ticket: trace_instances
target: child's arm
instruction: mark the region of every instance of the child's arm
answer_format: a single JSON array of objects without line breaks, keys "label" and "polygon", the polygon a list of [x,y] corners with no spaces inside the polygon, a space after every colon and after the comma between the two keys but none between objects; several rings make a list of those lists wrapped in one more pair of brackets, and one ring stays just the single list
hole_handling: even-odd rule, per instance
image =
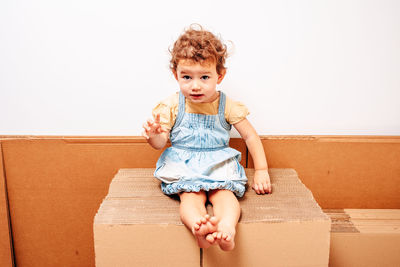
[{"label": "child's arm", "polygon": [[147,140],[147,141],[152,147],[156,149],[160,149],[164,148],[168,140],[169,136],[169,130],[165,129],[160,123],[160,114],[157,114],[154,119],[154,120],[151,119],[147,120],[147,122],[143,124],[144,131],[142,132],[142,136],[144,136]]},{"label": "child's arm", "polygon": [[270,178],[268,172],[268,166],[265,155],[263,147],[260,139],[258,135],[253,127],[247,119],[244,119],[234,125],[234,126],[244,140],[251,155],[254,161],[255,173],[253,185],[253,189],[259,194],[271,193],[271,187]]}]

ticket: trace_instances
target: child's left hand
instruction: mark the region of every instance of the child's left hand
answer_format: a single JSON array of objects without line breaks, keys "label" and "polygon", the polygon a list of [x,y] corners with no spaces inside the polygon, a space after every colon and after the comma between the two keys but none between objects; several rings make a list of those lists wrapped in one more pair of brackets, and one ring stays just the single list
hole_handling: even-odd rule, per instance
[{"label": "child's left hand", "polygon": [[272,190],[269,173],[268,174],[268,170],[255,170],[254,179],[252,187],[258,195],[259,194],[265,194],[270,193],[273,191]]}]

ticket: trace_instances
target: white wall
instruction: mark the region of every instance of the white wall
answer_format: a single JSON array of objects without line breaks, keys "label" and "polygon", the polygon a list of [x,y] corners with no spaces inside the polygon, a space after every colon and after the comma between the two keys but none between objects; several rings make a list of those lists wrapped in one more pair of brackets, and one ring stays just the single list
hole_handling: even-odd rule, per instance
[{"label": "white wall", "polygon": [[168,68],[168,48],[187,25],[196,22],[234,43],[234,53],[228,61],[228,73],[220,88],[233,98],[244,102],[252,112],[249,118],[260,134],[325,134],[400,135],[400,1],[335,0],[295,1],[233,1],[229,0],[215,1],[123,1],[73,0],[65,1],[43,0],[2,0],[0,4],[0,134],[65,135],[140,135],[142,122],[150,116],[152,107],[160,100],[179,89]]}]

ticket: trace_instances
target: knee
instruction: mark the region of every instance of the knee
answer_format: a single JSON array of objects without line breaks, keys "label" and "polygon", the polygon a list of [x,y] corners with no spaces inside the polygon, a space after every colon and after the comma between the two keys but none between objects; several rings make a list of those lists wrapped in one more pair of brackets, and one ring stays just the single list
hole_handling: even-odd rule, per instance
[{"label": "knee", "polygon": [[223,189],[221,190],[214,190],[210,192],[209,193],[209,200],[213,205],[216,203],[220,203],[226,201],[227,201],[231,203],[237,203],[239,206],[239,203],[235,195],[232,191]]},{"label": "knee", "polygon": [[203,191],[199,191],[201,192],[183,192],[179,194],[180,199],[181,203],[186,204],[184,203],[198,204],[205,205],[207,198],[207,196],[205,192]]}]

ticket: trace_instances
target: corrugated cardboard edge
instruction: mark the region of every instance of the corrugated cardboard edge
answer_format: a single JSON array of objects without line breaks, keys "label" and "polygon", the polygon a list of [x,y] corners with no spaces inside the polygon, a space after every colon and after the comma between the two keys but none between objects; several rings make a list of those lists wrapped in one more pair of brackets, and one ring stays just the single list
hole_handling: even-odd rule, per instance
[{"label": "corrugated cardboard edge", "polygon": [[266,140],[297,140],[306,141],[329,142],[344,142],[349,143],[347,142],[358,143],[375,143],[373,142],[382,143],[400,143],[400,136],[368,135],[263,135],[259,138]]},{"label": "corrugated cardboard edge", "polygon": [[[258,195],[249,187],[248,188],[244,198],[238,199],[242,207],[242,215],[239,223],[253,223],[257,222],[274,223],[289,221],[301,222],[306,221],[330,221],[330,218],[323,212],[321,208],[315,200],[311,191],[302,183],[294,169],[282,169],[270,168],[269,172],[271,176],[273,186],[276,186],[276,193],[269,196],[265,195],[266,199]],[[141,221],[137,221],[134,215],[131,219],[129,214],[134,214],[138,212],[144,216],[141,209],[157,210],[158,205],[146,203],[156,203],[160,201],[171,201],[170,206],[178,211],[179,202],[164,195],[159,188],[159,182],[153,175],[155,168],[136,168],[132,169],[120,169],[111,181],[108,193],[100,206],[94,219],[94,223],[124,223],[126,219],[130,218],[128,223],[137,224],[143,223]],[[265,218],[257,218],[257,215],[265,213],[265,206],[272,207],[276,207],[276,203],[281,202],[281,197],[290,197],[291,201],[297,205],[301,204],[302,208],[297,209],[300,213],[295,215],[291,213],[281,212],[274,215],[274,211]],[[250,184],[252,182],[254,174],[254,169],[245,169]],[[258,210],[253,210],[253,205],[260,206],[264,209]],[[208,212],[212,214],[211,204],[207,205]],[[155,223],[157,222],[147,217],[149,223]],[[114,216],[117,210],[120,217],[118,219]],[[180,223],[179,215],[177,215],[178,220]],[[168,212],[164,214],[172,214]],[[158,223],[166,223],[163,221]]]},{"label": "corrugated cardboard edge", "polygon": [[14,259],[12,245],[12,237],[10,219],[8,200],[7,194],[6,177],[1,140],[0,141],[0,261],[2,266],[7,267],[14,266]]},{"label": "corrugated cardboard edge", "polygon": [[344,233],[344,232],[351,233],[358,233],[359,231],[354,225],[351,220],[350,216],[342,209],[325,209],[327,210],[323,210],[323,211],[326,215],[330,217],[331,221],[331,233],[341,232]]},{"label": "corrugated cardboard edge", "polygon": [[[333,222],[331,232],[344,233],[353,232],[351,233],[374,234],[396,234],[400,235],[400,209],[344,209],[340,210],[323,210],[330,217]],[[348,228],[354,228],[350,230],[350,232]]]},{"label": "corrugated cardboard edge", "polygon": [[[303,183],[296,170],[292,168],[269,168],[269,172],[271,176],[271,179],[277,174],[289,176],[295,176],[297,180],[293,183],[293,187],[296,184],[303,192],[302,193],[304,197],[307,197],[307,199],[297,199],[297,201],[304,201],[312,205],[313,210],[314,214],[310,218],[292,219],[284,222],[288,222],[290,221],[294,222],[317,221],[327,221],[330,225],[331,221],[330,217],[325,214],[322,209],[318,202],[316,201],[314,196],[311,190]],[[246,194],[250,194],[257,198],[263,196],[256,195],[253,189],[250,188],[251,183],[252,184],[254,176],[254,169],[250,168],[245,169],[248,178],[249,178],[248,184],[249,186],[246,191]],[[279,223],[283,221],[268,220],[267,223]],[[243,224],[250,223],[254,222],[246,222],[244,219],[239,222]],[[274,191],[275,181],[272,180],[272,187]],[[257,222],[262,222],[261,220]]]}]

